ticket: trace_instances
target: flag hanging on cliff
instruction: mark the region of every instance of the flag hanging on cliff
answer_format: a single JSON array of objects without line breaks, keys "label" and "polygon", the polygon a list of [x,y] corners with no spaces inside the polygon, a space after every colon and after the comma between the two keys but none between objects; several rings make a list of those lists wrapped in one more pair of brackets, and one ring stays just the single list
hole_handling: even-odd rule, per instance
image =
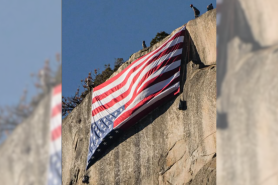
[{"label": "flag hanging on cliff", "polygon": [[92,100],[92,113],[89,149],[87,159],[87,168],[98,153],[101,152],[101,145],[105,145],[119,132],[131,126],[167,99],[173,96],[179,92],[180,82],[180,68],[185,30],[185,26],[173,35],[157,49],[131,63],[129,66],[117,75],[98,86],[93,89]]},{"label": "flag hanging on cliff", "polygon": [[61,153],[62,155],[61,146],[61,117],[62,119],[61,110],[62,110],[61,103],[62,100],[61,95],[61,84],[53,88],[52,93],[51,102],[50,133],[50,146],[49,144],[50,150],[49,165],[48,172],[48,176],[47,185],[60,185],[62,184],[61,179],[62,178],[61,173]]}]

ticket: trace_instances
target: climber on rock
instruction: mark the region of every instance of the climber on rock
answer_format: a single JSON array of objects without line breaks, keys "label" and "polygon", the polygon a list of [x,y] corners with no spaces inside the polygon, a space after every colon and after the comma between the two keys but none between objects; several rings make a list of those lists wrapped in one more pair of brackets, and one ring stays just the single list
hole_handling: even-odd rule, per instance
[{"label": "climber on rock", "polygon": [[213,9],[213,7],[212,2],[211,4],[207,6],[207,11],[209,11]]},{"label": "climber on rock", "polygon": [[143,41],[142,45],[143,49],[147,48],[146,43],[145,45],[145,41]]},{"label": "climber on rock", "polygon": [[190,6],[194,11],[195,18],[199,17],[200,13],[200,12],[197,8],[192,5],[194,4],[190,4]]}]

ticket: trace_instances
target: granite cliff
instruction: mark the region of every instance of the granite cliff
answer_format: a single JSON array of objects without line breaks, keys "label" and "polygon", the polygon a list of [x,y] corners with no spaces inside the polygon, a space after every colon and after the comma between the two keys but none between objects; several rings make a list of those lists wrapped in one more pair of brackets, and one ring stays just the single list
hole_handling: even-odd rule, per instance
[{"label": "granite cliff", "polygon": [[32,114],[24,121],[19,125],[16,128],[8,138],[1,144],[0,149],[1,156],[0,161],[0,184],[7,185],[27,185],[46,184],[47,174],[47,167],[49,159],[49,154],[48,154],[50,135],[49,136],[50,108],[50,103],[51,97],[50,93],[44,95],[44,96]]},{"label": "granite cliff", "polygon": [[[50,128],[50,118],[51,96],[52,92],[50,91],[37,96],[40,100],[29,117],[16,127],[13,131],[7,138],[0,146],[0,185],[38,185],[47,183],[47,176],[49,160]],[[61,65],[56,74],[54,81],[56,85],[61,83]]]},{"label": "granite cliff", "polygon": [[219,42],[218,54],[217,95],[217,167],[218,171],[217,176],[217,184],[234,185],[278,185],[278,173],[277,159],[278,151],[277,147],[278,143],[278,129],[277,125],[278,119],[278,111],[277,107],[278,103],[278,65],[277,61],[278,55],[278,36],[275,30],[278,28],[275,19],[270,19],[270,17],[276,17],[278,4],[271,0],[264,1],[264,8],[261,8],[261,2],[257,0],[253,1],[239,0],[233,1],[223,1],[222,8],[222,21],[218,30]]},{"label": "granite cliff", "polygon": [[[89,184],[93,185],[100,184],[136,184],[148,185],[155,184],[182,184],[186,185],[197,184],[216,184],[216,65],[216,9],[206,13],[194,20],[189,21],[186,25],[187,30],[185,36],[185,40],[183,60],[186,64],[182,70],[184,75],[181,80],[182,89],[181,93],[174,98],[157,108],[141,119],[138,123],[123,134],[108,148],[100,159],[85,172],[91,120],[91,98],[92,92],[88,94],[82,103],[78,106],[63,120],[62,127],[62,181],[63,185],[81,185],[84,174],[89,176]],[[160,46],[166,40],[164,40],[151,47],[142,50],[132,55],[112,76],[120,72],[135,60]],[[183,106],[182,111],[178,109],[180,102]]]}]

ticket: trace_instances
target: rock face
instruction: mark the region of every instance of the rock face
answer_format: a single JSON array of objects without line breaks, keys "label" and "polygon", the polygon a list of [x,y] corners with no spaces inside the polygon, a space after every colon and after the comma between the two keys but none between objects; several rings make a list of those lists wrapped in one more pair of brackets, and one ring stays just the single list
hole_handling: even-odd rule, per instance
[{"label": "rock face", "polygon": [[275,33],[277,25],[271,17],[275,17],[277,4],[270,0],[263,3],[256,0],[251,2],[249,1],[238,0],[234,1],[224,1],[220,8],[223,10],[222,19],[224,23],[222,30],[218,30],[219,42],[218,54],[223,56],[217,63],[219,71],[224,72],[220,75],[217,75],[217,86],[218,90],[217,109],[217,170],[217,184],[234,185],[259,185],[261,184],[274,185],[278,184],[278,177],[277,173],[278,169],[277,162],[278,129],[277,125],[278,119],[278,111],[277,107],[278,103],[278,75],[277,71],[278,65],[277,61],[278,53],[277,34]]},{"label": "rock face", "polygon": [[50,138],[49,131],[50,100],[51,96],[47,94],[41,101],[31,116],[18,126],[8,138],[4,142],[0,147],[1,158],[0,159],[0,177],[1,181],[0,184],[7,185],[27,185],[46,184],[47,176],[47,168],[49,157],[49,146],[48,146]]},{"label": "rock face", "polygon": [[278,77],[277,73],[278,65],[277,61],[278,53],[278,45],[265,48],[255,51],[251,51],[250,44],[242,42],[237,36],[229,42],[228,55],[229,56],[227,63],[228,69],[221,88],[221,95],[217,101],[218,117],[217,143],[218,151],[218,170],[217,179],[218,184],[223,184],[253,185],[265,183],[265,184],[274,185],[278,183],[277,171],[278,171],[277,163],[278,127],[277,129],[278,115],[278,109],[277,111],[278,99],[277,93],[278,89]]},{"label": "rock face", "polygon": [[[128,185],[133,184],[151,185],[164,184],[199,184],[199,182],[206,184],[216,184],[216,71],[216,65],[208,65],[204,67],[202,61],[189,60],[185,55],[182,61],[186,61],[186,81],[183,86],[183,90],[181,94],[157,108],[147,115],[131,128],[114,141],[113,145],[109,146],[102,158],[95,163],[85,172],[88,148],[91,119],[91,93],[87,95],[83,102],[77,107],[63,120],[62,139],[62,181],[63,185],[81,185],[84,174],[89,175],[89,184],[93,185],[98,184],[124,184]],[[130,59],[118,69],[117,74],[137,58],[159,47],[165,41],[161,41],[152,47],[138,52],[132,55]],[[215,17],[205,15],[198,18],[206,22],[215,21]],[[186,105],[183,111],[178,109],[181,100]],[[215,12],[210,12],[206,14],[215,14]],[[200,58],[204,58],[200,52]]]},{"label": "rock face", "polygon": [[273,17],[277,17],[277,12],[278,6],[277,1],[273,0],[266,0],[262,2],[263,1],[257,0],[251,1],[243,0],[239,0],[239,4],[240,3],[246,17],[248,24],[250,25],[252,34],[257,42],[262,46],[268,46],[273,45],[278,43],[278,37],[277,33],[278,25],[276,20],[271,18]]},{"label": "rock face", "polygon": [[[201,60],[205,65],[209,65],[216,64],[216,13],[216,9],[213,10],[208,12],[204,14],[199,18],[189,21],[186,26],[189,33],[194,43],[199,54]],[[206,21],[203,20],[208,20]]]}]

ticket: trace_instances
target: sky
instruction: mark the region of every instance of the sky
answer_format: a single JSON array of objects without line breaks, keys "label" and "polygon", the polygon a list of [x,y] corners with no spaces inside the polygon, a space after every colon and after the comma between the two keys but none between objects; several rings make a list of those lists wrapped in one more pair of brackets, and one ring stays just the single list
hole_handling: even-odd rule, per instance
[{"label": "sky", "polygon": [[64,0],[62,3],[62,72],[63,96],[67,97],[74,95],[78,86],[82,89],[80,80],[86,78],[89,72],[93,72],[96,69],[104,70],[104,64],[114,65],[115,58],[123,58],[126,62],[132,54],[142,49],[142,41],[145,40],[148,47],[150,42],[156,36],[157,32],[165,31],[170,34],[174,30],[194,18],[194,13],[189,5],[192,4],[198,8],[202,14],[206,12],[206,8],[211,2],[216,8],[216,1],[200,0],[190,0],[154,1],[144,0],[138,1],[124,0],[118,1],[112,0],[100,1],[85,0],[81,1],[71,0]]},{"label": "sky", "polygon": [[19,101],[24,89],[27,88],[28,92],[28,99],[37,93],[37,92],[33,85],[35,81],[31,81],[30,73],[37,73],[44,65],[44,61],[49,58],[52,69],[54,70],[58,66],[55,59],[56,53],[61,53],[61,1],[57,0],[38,1],[30,0],[0,0],[0,35],[0,82],[1,86],[0,91],[1,95],[0,102],[0,106],[10,105],[16,105]]}]

